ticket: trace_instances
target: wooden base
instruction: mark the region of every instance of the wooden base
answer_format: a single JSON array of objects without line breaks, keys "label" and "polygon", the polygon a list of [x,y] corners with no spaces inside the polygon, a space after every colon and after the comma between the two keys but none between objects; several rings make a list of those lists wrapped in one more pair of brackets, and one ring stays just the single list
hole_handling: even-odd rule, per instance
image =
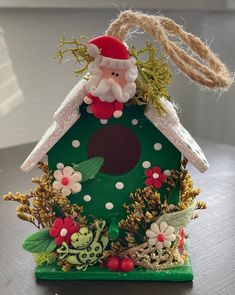
[{"label": "wooden base", "polygon": [[190,260],[183,265],[179,267],[166,270],[155,271],[151,270],[136,268],[132,271],[127,273],[119,272],[112,272],[102,267],[91,267],[84,271],[77,271],[75,268],[67,272],[62,271],[59,266],[53,264],[40,266],[36,268],[35,273],[36,279],[45,280],[110,280],[141,281],[189,281],[193,281],[193,273],[191,264]]}]

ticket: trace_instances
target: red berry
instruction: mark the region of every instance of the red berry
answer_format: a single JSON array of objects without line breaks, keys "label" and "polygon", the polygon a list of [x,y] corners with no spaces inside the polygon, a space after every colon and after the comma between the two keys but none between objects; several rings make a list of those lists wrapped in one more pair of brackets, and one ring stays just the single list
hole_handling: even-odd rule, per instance
[{"label": "red berry", "polygon": [[120,270],[123,272],[130,272],[132,269],[133,271],[134,265],[133,261],[129,258],[125,257],[127,258],[123,258],[121,261],[121,265]]},{"label": "red berry", "polygon": [[112,271],[118,271],[120,267],[120,260],[118,256],[110,256],[107,260],[105,264],[108,269]]}]

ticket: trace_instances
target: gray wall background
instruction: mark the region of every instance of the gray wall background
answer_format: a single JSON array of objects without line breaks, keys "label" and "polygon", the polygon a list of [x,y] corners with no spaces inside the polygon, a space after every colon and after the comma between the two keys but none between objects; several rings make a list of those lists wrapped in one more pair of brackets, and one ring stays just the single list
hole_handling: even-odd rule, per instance
[{"label": "gray wall background", "polygon": [[[65,9],[0,9],[0,25],[4,30],[11,57],[14,63],[14,67],[25,96],[25,102],[7,116],[0,120],[0,148],[22,144],[38,140],[51,123],[53,113],[76,82],[77,78],[72,74],[76,67],[72,62],[60,65],[53,58],[57,49],[56,46],[61,33],[65,33],[71,36],[78,36],[82,34],[93,36],[101,34],[106,30],[108,24],[117,14],[119,10]],[[176,67],[172,67],[175,77],[170,89],[170,94],[180,106],[182,111],[180,115],[183,124],[191,132],[194,137],[205,138],[212,141],[235,144],[235,133],[234,129],[235,123],[235,94],[234,87],[228,92],[221,94],[217,92],[202,91],[198,86],[192,83],[180,73]],[[174,11],[160,11],[165,15],[172,18],[177,22],[184,25],[187,30],[200,36],[202,40],[208,42],[214,50],[231,69],[235,69],[235,12]],[[141,48],[146,36],[138,35],[133,41],[137,47]],[[155,14],[158,11],[150,11]]]}]

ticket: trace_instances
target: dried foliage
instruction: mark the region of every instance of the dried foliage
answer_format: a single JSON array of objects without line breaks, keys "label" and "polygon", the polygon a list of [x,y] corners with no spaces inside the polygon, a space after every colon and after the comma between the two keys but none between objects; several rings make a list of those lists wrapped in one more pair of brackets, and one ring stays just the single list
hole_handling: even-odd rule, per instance
[{"label": "dried foliage", "polygon": [[103,261],[107,260],[107,258],[111,255],[119,255],[117,256],[121,255],[122,252],[126,250],[126,248],[122,245],[121,245],[120,241],[114,241],[112,242],[111,243],[109,249],[104,251],[103,254],[102,259]]},{"label": "dried foliage", "polygon": [[181,172],[177,171],[172,169],[171,171],[170,169],[171,174],[167,177],[164,183],[165,183],[167,187],[168,188],[166,188],[169,192],[173,187],[174,189],[179,181]]},{"label": "dried foliage", "polygon": [[145,236],[145,232],[148,227],[148,224],[156,220],[161,213],[162,209],[160,198],[160,194],[154,190],[155,189],[151,187],[147,187],[143,189],[137,189],[136,192],[130,194],[131,204],[124,204],[124,207],[127,213],[127,219],[122,219],[119,223],[119,228],[124,229],[126,233],[125,239],[128,244],[128,247],[132,247],[138,244],[143,242],[143,237]]},{"label": "dried foliage", "polygon": [[60,193],[54,190],[51,184],[52,180],[48,172],[48,164],[41,162],[38,163],[38,168],[42,170],[43,174],[39,177],[33,178],[32,182],[38,186],[28,194],[23,194],[18,192],[14,194],[10,192],[2,197],[7,201],[15,201],[19,203],[16,209],[16,213],[17,217],[25,221],[29,222],[33,224],[39,229],[43,228],[47,226],[51,226],[56,216],[71,216],[75,221],[81,225],[86,224],[86,219],[81,215],[83,208],[77,205],[71,204],[67,197],[64,196]]},{"label": "dried foliage", "polygon": [[178,206],[180,210],[183,210],[190,206],[194,200],[200,193],[200,189],[198,188],[194,188],[192,178],[187,169],[184,169],[181,174],[180,177],[180,181],[181,191],[180,198]]},{"label": "dried foliage", "polygon": [[[169,193],[164,203],[163,209],[163,213],[170,213],[169,207],[167,201],[170,199],[171,191],[178,183],[180,186],[180,197],[179,202],[177,206],[175,206],[175,211],[182,210],[183,210],[190,206],[194,200],[200,193],[201,192],[199,188],[194,188],[194,186],[192,178],[189,172],[186,168],[188,161],[185,156],[181,162],[181,167],[180,171],[172,170],[171,171],[171,175],[167,177],[165,181],[166,187]],[[196,209],[206,209],[206,203],[204,202],[198,201],[196,207]]]},{"label": "dried foliage", "polygon": [[[133,46],[130,51],[132,56],[137,60],[136,64],[138,71],[138,77],[136,81],[137,90],[135,97],[131,100],[134,100],[137,104],[142,105],[154,105],[160,115],[163,113],[166,113],[166,111],[160,102],[159,98],[162,97],[168,100],[170,97],[168,93],[167,86],[172,80],[172,74],[169,69],[166,59],[162,56],[158,58],[156,55],[156,47],[152,44],[146,41],[146,46],[141,50],[137,51]],[[148,57],[146,61],[141,60],[146,53]]]},{"label": "dried foliage", "polygon": [[192,220],[195,219],[197,219],[199,216],[197,212],[194,212],[193,217],[192,215]]},{"label": "dried foliage", "polygon": [[206,202],[202,201],[197,201],[196,206],[196,210],[199,209],[199,210],[203,209],[207,209],[207,205]]},{"label": "dried foliage", "polygon": [[69,263],[64,259],[59,259],[57,264],[61,267],[62,271],[67,272],[74,266]]},{"label": "dried foliage", "polygon": [[[173,169],[171,169],[170,172],[171,172],[169,176],[166,179],[164,183],[166,187],[166,191],[169,193],[165,196],[164,201],[162,208],[163,209],[162,211],[163,215],[164,213],[168,213],[172,212],[172,211],[169,206],[170,202],[171,204],[170,200],[173,188],[174,189],[178,184],[179,186],[181,172]],[[177,208],[178,207],[175,207],[175,211]]]}]

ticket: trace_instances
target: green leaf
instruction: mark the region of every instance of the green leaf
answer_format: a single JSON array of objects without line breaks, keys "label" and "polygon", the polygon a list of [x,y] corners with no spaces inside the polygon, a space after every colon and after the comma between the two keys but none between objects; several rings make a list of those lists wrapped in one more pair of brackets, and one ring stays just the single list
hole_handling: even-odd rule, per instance
[{"label": "green leaf", "polygon": [[23,243],[23,249],[32,253],[51,253],[56,247],[56,245],[53,238],[49,235],[49,229],[47,228],[45,228],[27,237]]},{"label": "green leaf", "polygon": [[103,164],[104,160],[103,157],[95,157],[91,158],[78,164],[73,164],[73,167],[75,171],[79,171],[82,175],[82,182],[89,180],[95,177],[95,176],[98,172]]},{"label": "green leaf", "polygon": [[175,228],[175,232],[178,232],[182,227],[186,227],[191,220],[193,213],[195,209],[196,203],[194,202],[193,204],[184,210],[167,214],[162,215],[157,221],[158,226],[162,221],[164,221],[169,225],[174,227]]}]

